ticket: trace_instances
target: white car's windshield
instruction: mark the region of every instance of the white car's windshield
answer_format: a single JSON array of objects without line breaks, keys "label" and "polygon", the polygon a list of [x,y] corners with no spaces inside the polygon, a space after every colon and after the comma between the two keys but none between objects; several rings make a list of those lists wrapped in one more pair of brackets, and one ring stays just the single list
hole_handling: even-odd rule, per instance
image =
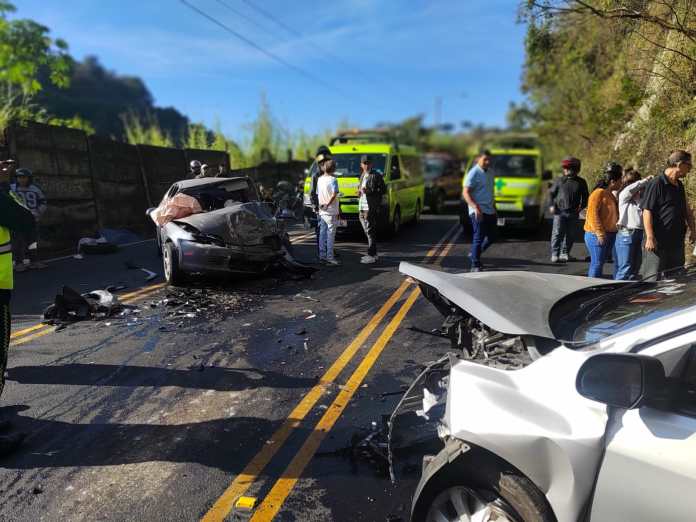
[{"label": "white car's windshield", "polygon": [[657,282],[640,282],[617,287],[597,287],[575,293],[557,303],[551,311],[550,324],[556,338],[579,343],[592,343],[620,332],[672,314],[696,305],[696,266],[670,273],[664,280]]}]

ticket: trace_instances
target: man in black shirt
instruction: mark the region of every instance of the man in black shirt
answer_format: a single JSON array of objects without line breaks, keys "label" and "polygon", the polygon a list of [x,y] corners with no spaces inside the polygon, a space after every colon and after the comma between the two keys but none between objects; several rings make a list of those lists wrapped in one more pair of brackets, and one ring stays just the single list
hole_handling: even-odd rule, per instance
[{"label": "man in black shirt", "polygon": [[579,174],[581,167],[581,161],[573,157],[567,157],[561,163],[564,175],[556,180],[549,191],[550,202],[551,206],[550,210],[553,215],[553,226],[551,240],[551,263],[565,262],[574,260],[570,255],[574,240],[577,233],[579,214],[587,205],[589,195],[587,183]]},{"label": "man in black shirt", "polygon": [[691,154],[683,150],[675,150],[670,155],[664,173],[651,181],[646,187],[641,206],[643,210],[643,219],[646,237],[644,261],[642,271],[644,277],[657,276],[669,269],[683,267],[685,263],[684,243],[687,225],[691,233],[691,243],[696,237],[693,214],[687,202],[684,187],[680,179],[686,177],[692,167]]}]

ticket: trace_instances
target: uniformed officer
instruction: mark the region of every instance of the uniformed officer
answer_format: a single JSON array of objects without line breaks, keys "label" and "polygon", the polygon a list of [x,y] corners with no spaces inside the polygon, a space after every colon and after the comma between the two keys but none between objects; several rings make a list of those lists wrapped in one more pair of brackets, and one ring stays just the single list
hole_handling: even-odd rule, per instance
[{"label": "uniformed officer", "polygon": [[[11,160],[0,161],[0,344],[0,395],[4,387],[5,381],[4,375],[7,364],[11,327],[10,304],[11,293],[13,288],[13,271],[11,237],[11,233],[19,233],[30,235],[34,233],[35,220],[30,210],[23,206],[17,197],[10,192],[10,180],[15,168],[15,162]],[[23,434],[0,435],[0,457],[14,451],[21,443],[24,438]],[[9,429],[9,422],[0,422],[0,431]]]}]

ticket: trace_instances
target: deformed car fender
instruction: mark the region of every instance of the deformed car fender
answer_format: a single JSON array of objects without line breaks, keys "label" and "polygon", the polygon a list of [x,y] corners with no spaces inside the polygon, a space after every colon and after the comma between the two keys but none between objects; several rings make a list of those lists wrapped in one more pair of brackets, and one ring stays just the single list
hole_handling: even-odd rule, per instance
[{"label": "deformed car fender", "polygon": [[461,360],[452,366],[444,419],[445,431],[450,437],[485,449],[509,463],[530,479],[546,496],[558,520],[577,520],[589,498],[599,468],[607,422],[606,406],[582,398],[575,389],[575,379],[578,369],[590,354],[586,352],[578,353],[561,347],[522,369],[513,371],[500,370]]}]

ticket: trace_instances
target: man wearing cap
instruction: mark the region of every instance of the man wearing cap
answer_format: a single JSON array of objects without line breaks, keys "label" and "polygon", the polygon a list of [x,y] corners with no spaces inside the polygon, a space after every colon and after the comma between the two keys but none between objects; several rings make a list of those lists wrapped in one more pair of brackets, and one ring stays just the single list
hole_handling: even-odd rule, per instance
[{"label": "man wearing cap", "polygon": [[[10,160],[0,161],[0,395],[4,387],[5,379],[4,375],[7,364],[11,327],[10,302],[13,285],[13,276],[11,240],[11,234],[22,234],[31,236],[36,223],[32,214],[10,190],[10,181],[11,175],[14,170],[14,161]],[[12,452],[20,445],[23,439],[23,435],[1,435],[0,440],[0,457]],[[0,421],[0,431],[9,428],[9,423]]]},{"label": "man wearing cap", "polygon": [[662,174],[656,177],[647,184],[641,204],[643,221],[645,232],[645,248],[642,272],[643,277],[661,277],[661,273],[671,269],[683,267],[685,263],[684,241],[687,227],[690,231],[690,242],[696,241],[696,232],[692,210],[688,204],[681,179],[685,178],[692,168],[692,155],[684,150],[675,150],[670,155],[667,162],[667,167]]},{"label": "man wearing cap", "polygon": [[[18,168],[15,173],[16,183],[11,185],[11,190],[32,213],[37,224],[47,208],[47,204],[45,196],[41,189],[33,183],[33,175],[30,169],[24,168]],[[37,249],[37,237],[19,233],[13,235],[12,241],[15,264],[15,271],[22,272],[29,268],[39,269],[47,266],[36,259]]]},{"label": "man wearing cap", "polygon": [[203,163],[200,167],[200,173],[194,177],[196,178],[194,179],[201,179],[209,177],[212,177],[212,171],[208,165]]},{"label": "man wearing cap", "polygon": [[579,214],[587,206],[589,195],[587,183],[579,174],[581,167],[581,161],[574,157],[567,157],[561,161],[563,175],[556,179],[550,190],[549,195],[551,205],[550,210],[553,215],[553,225],[551,239],[551,263],[574,261],[570,254],[577,233]]},{"label": "man wearing cap", "polygon": [[358,191],[359,195],[359,219],[368,241],[368,250],[367,255],[361,258],[361,264],[371,264],[377,261],[377,253],[376,234],[382,198],[386,191],[386,187],[381,173],[372,168],[372,161],[369,155],[362,155],[360,164],[361,172]]},{"label": "man wearing cap", "polygon": [[317,167],[311,174],[309,196],[314,213],[317,220],[315,228],[315,237],[317,249],[317,258],[320,258],[319,245],[320,232],[319,201],[317,191],[318,178],[323,174],[322,168],[322,164],[326,161],[331,158],[331,153],[329,148],[325,144],[318,147],[315,157],[315,160]]}]

